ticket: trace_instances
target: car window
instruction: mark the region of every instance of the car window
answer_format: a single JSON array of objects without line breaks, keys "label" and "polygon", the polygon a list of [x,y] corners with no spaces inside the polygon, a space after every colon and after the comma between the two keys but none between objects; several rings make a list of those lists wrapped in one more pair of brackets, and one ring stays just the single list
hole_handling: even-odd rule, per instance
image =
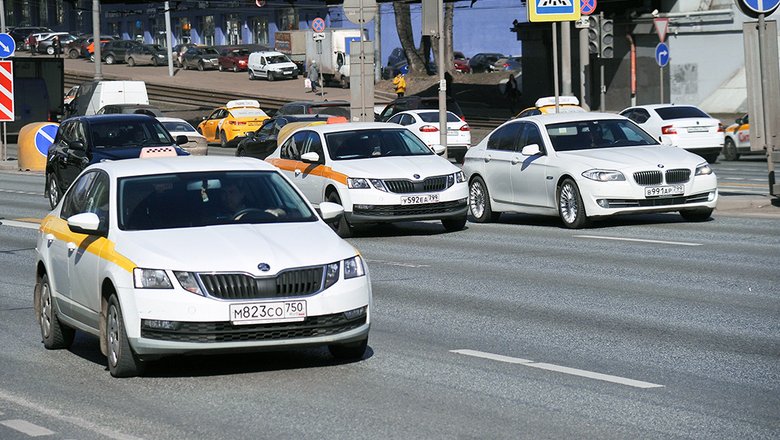
[{"label": "car window", "polygon": [[301,151],[301,154],[312,152],[317,153],[322,161],[324,159],[323,150],[321,140],[319,134],[309,131],[300,132],[305,135],[303,142],[303,147]]},{"label": "car window", "polygon": [[165,121],[167,122],[162,122],[163,126],[170,132],[193,132],[197,131],[188,123],[183,121]]},{"label": "car window", "polygon": [[[417,114],[420,119],[424,122],[433,123],[431,122],[439,123],[439,111],[432,111],[430,112],[421,112]],[[461,122],[461,120],[458,116],[451,112],[447,112],[447,122]]]},{"label": "car window", "polygon": [[537,144],[542,152],[545,152],[544,142],[540,131],[537,125],[529,122],[530,123],[521,123],[524,127],[523,134],[523,141],[521,146],[520,144],[520,149],[525,146],[533,144]]},{"label": "car window", "polygon": [[263,122],[263,124],[260,129],[257,130],[256,134],[259,135],[265,136],[269,136],[273,130],[273,129],[275,122],[274,120],[268,119]]},{"label": "car window", "polygon": [[167,130],[156,119],[148,118],[139,119],[112,121],[93,121],[90,126],[90,131],[93,146],[97,149],[108,148],[130,148],[152,146],[170,145],[174,143]]},{"label": "car window", "polygon": [[629,120],[619,119],[608,119],[604,120],[580,121],[552,124],[546,126],[547,133],[551,140],[553,148],[557,151],[568,151],[636,146],[659,145],[654,139]]},{"label": "car window", "polygon": [[87,212],[96,214],[100,221],[99,226],[99,230],[107,230],[109,217],[109,176],[104,172],[98,172],[90,189],[87,196],[83,212]]},{"label": "car window", "polygon": [[521,132],[522,125],[518,123],[511,123],[498,128],[496,131],[491,134],[488,140],[487,149],[506,151],[514,151],[518,139],[522,133]]},{"label": "car window", "polygon": [[380,119],[384,120],[388,118],[392,115],[396,113],[394,105],[388,105],[380,115]]},{"label": "car window", "polygon": [[93,171],[82,174],[70,188],[63,201],[63,205],[60,216],[62,219],[66,219],[74,215],[84,212],[86,207],[88,192],[92,183],[98,174],[97,171]]},{"label": "car window", "polygon": [[302,144],[305,139],[305,135],[301,135],[297,134],[289,137],[282,146],[280,153],[280,157],[284,159],[296,160],[300,160],[300,156],[301,152]]},{"label": "car window", "polygon": [[331,159],[338,160],[363,159],[393,156],[407,156],[430,155],[434,154],[428,147],[407,129],[397,128],[398,129],[389,128],[385,129],[353,130],[330,133],[325,134],[326,145]]},{"label": "car window", "polygon": [[401,124],[402,118],[406,115],[397,114],[390,118],[387,122],[390,123]]},{"label": "car window", "polygon": [[635,109],[633,113],[633,118],[629,118],[640,124],[647,122],[647,120],[649,120],[651,116],[650,114],[647,110],[643,109]]},{"label": "car window", "polygon": [[79,121],[74,124],[73,131],[73,137],[74,141],[78,141],[88,145],[86,132],[85,128],[84,123]]},{"label": "car window", "polygon": [[690,106],[671,106],[669,107],[656,108],[655,110],[663,120],[690,118],[709,118],[710,116],[698,108]]}]

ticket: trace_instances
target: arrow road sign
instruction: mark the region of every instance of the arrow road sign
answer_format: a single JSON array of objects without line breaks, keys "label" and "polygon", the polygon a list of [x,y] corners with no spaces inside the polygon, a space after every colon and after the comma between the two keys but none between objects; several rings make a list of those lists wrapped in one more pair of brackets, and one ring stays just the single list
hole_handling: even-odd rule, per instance
[{"label": "arrow road sign", "polygon": [[546,22],[569,21],[574,21],[579,19],[581,15],[580,10],[580,0],[528,0],[527,7],[529,22]]},{"label": "arrow road sign", "polygon": [[669,49],[667,45],[662,42],[657,45],[655,52],[655,57],[657,64],[661,67],[665,67],[668,63],[670,58],[669,53]]},{"label": "arrow road sign", "polygon": [[595,11],[597,4],[597,0],[580,0],[580,4],[581,14],[587,16],[587,15],[591,15]]},{"label": "arrow road sign", "polygon": [[324,32],[326,24],[325,23],[324,19],[318,17],[313,20],[312,21],[311,26],[312,30],[316,33],[320,33]]},{"label": "arrow road sign", "polygon": [[12,36],[6,33],[0,33],[0,58],[5,58],[9,57],[13,55],[15,51],[15,42]]},{"label": "arrow road sign", "polygon": [[45,156],[47,156],[49,148],[53,143],[57,133],[58,129],[58,124],[52,123],[43,126],[38,129],[35,136],[34,140],[35,146],[39,153]]},{"label": "arrow road sign", "polygon": [[777,8],[780,4],[780,0],[740,0],[744,5],[751,10],[759,14],[769,14]]}]

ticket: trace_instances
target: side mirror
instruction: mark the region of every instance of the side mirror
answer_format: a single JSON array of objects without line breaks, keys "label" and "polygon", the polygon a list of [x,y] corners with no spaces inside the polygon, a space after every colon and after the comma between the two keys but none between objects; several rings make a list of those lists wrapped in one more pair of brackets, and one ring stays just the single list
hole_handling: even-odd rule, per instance
[{"label": "side mirror", "polygon": [[73,150],[81,151],[85,151],[87,149],[86,148],[83,142],[79,141],[75,141],[68,143],[68,147]]},{"label": "side mirror", "polygon": [[537,144],[529,144],[522,148],[521,153],[524,156],[531,156],[538,155],[541,153],[540,146]]},{"label": "side mirror", "polygon": [[208,117],[206,116],[202,116],[201,119],[203,121],[207,120]]},{"label": "side mirror", "polygon": [[71,216],[67,219],[67,223],[70,230],[75,233],[91,235],[98,235],[100,221],[98,216],[94,213],[82,213]]},{"label": "side mirror", "polygon": [[442,145],[438,144],[435,144],[430,147],[432,151],[436,154],[441,156],[441,155],[445,154],[447,148]]},{"label": "side mirror", "polygon": [[338,219],[344,212],[344,208],[340,205],[335,203],[329,202],[323,202],[319,204],[320,217],[325,221],[332,221]]},{"label": "side mirror", "polygon": [[188,143],[189,141],[188,137],[185,135],[177,135],[175,139],[175,140],[176,145],[183,145]]},{"label": "side mirror", "polygon": [[301,156],[301,160],[306,163],[318,163],[320,158],[318,154],[315,152],[309,152],[302,155]]}]

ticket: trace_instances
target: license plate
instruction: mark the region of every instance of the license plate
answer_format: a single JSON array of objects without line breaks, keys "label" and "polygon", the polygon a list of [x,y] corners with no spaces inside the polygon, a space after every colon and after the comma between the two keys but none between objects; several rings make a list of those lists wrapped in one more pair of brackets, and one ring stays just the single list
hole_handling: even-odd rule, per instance
[{"label": "license plate", "polygon": [[690,127],[686,130],[690,133],[708,132],[710,128],[706,127]]},{"label": "license plate", "polygon": [[435,203],[439,201],[439,194],[430,194],[428,195],[405,196],[401,197],[401,205],[409,205],[422,204]]},{"label": "license plate", "polygon": [[671,186],[665,186],[649,187],[645,188],[645,197],[654,197],[670,195],[679,195],[684,194],[684,185],[673,185]]},{"label": "license plate", "polygon": [[448,130],[447,133],[450,136],[456,136],[458,133],[458,131],[456,130]]},{"label": "license plate", "polygon": [[306,300],[298,300],[296,301],[262,302],[234,304],[229,305],[230,321],[235,325],[286,322],[303,321],[306,317]]}]

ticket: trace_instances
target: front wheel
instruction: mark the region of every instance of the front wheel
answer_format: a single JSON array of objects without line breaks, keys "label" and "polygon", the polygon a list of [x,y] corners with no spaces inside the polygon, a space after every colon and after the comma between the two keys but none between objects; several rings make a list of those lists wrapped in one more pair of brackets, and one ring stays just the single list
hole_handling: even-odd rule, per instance
[{"label": "front wheel", "polygon": [[46,53],[49,55],[54,55],[55,53],[54,47],[50,46],[46,48]]},{"label": "front wheel", "polygon": [[463,230],[465,226],[467,221],[467,217],[465,216],[443,219],[442,218],[442,223],[444,227],[447,232],[454,232],[458,231]]},{"label": "front wheel", "polygon": [[367,348],[368,337],[357,342],[342,344],[332,344],[328,346],[328,348],[332,356],[340,360],[359,360],[363,358]]},{"label": "front wheel", "polygon": [[73,49],[68,52],[68,57],[71,59],[75,59],[79,58],[80,54],[81,53],[77,50]]},{"label": "front wheel", "polygon": [[[336,222],[330,223],[331,228],[342,238],[347,238],[351,237],[353,233],[353,229],[347,220],[345,215],[343,213],[340,218]],[[334,191],[328,195],[327,200],[329,202],[335,203],[343,206],[341,201],[337,193]]]},{"label": "front wheel", "polygon": [[53,350],[67,348],[71,346],[75,336],[75,330],[60,323],[56,312],[51,292],[48,276],[44,274],[40,281],[36,286],[35,290],[34,305],[40,327],[42,337],[45,348]]},{"label": "front wheel", "polygon": [[224,71],[224,67],[220,64],[218,68],[219,72],[223,72]]},{"label": "front wheel", "polygon": [[683,219],[690,222],[702,222],[708,220],[711,216],[713,209],[711,208],[700,208],[694,209],[682,210],[679,212]]},{"label": "front wheel", "polygon": [[564,224],[567,228],[576,229],[582,228],[586,226],[588,221],[580,194],[576,184],[572,179],[568,178],[563,181],[558,190],[558,208],[560,217]]},{"label": "front wheel", "polygon": [[200,63],[199,61],[197,67],[199,71],[204,71],[205,69],[204,63],[201,61]]},{"label": "front wheel", "polygon": [[348,79],[346,77],[342,75],[340,79],[340,85],[342,89],[347,89],[350,87]]},{"label": "front wheel", "polygon": [[140,359],[130,346],[129,343],[121,310],[117,296],[113,293],[108,301],[107,309],[105,317],[105,324],[107,351],[107,360],[110,374],[115,377],[129,377],[136,376],[142,373],[143,367]]},{"label": "front wheel", "polygon": [[228,146],[227,145],[228,142],[226,134],[224,130],[223,129],[220,133],[219,138],[220,136],[220,146],[224,148]]},{"label": "front wheel", "polygon": [[730,161],[735,161],[739,159],[740,155],[737,150],[736,146],[734,142],[731,138],[726,138],[723,150],[725,160]]},{"label": "front wheel", "polygon": [[469,209],[476,222],[480,223],[493,222],[498,220],[501,214],[500,212],[493,212],[491,206],[489,194],[487,187],[484,181],[481,177],[477,177],[470,183],[469,194]]},{"label": "front wheel", "polygon": [[255,77],[254,73],[250,68],[248,71],[249,80],[255,80],[256,77]]},{"label": "front wheel", "polygon": [[107,55],[105,58],[105,63],[109,65],[111,65],[115,63],[115,57],[112,55]]},{"label": "front wheel", "polygon": [[134,59],[131,57],[130,56],[127,60],[128,65],[131,67],[135,67],[136,64]]},{"label": "front wheel", "polygon": [[275,74],[272,72],[268,72],[267,75],[267,80],[270,81],[275,81]]}]

